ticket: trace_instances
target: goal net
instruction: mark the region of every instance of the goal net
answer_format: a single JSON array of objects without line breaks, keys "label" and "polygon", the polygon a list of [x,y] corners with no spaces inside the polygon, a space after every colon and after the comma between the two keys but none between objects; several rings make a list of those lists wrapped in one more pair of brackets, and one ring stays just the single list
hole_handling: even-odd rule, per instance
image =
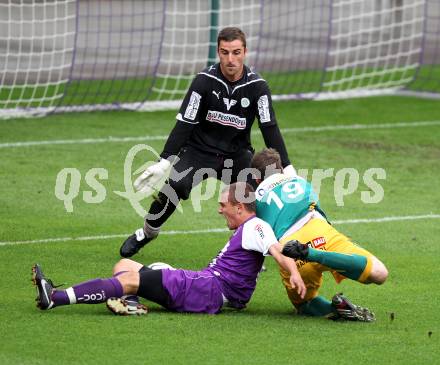
[{"label": "goal net", "polygon": [[268,81],[275,99],[316,99],[402,93],[436,97],[440,95],[440,2],[436,0],[227,0],[22,0],[0,0],[0,118],[46,115],[51,112],[124,109],[146,110],[177,108],[195,74],[209,64],[215,62],[216,34],[223,27],[232,25],[241,27],[247,33],[249,54],[246,62]]}]

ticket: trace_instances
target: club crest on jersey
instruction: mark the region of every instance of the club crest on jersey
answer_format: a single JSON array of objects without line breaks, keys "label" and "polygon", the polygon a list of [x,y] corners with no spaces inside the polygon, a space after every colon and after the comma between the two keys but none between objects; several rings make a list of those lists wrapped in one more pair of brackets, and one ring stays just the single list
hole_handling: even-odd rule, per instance
[{"label": "club crest on jersey", "polygon": [[241,99],[241,105],[243,108],[247,108],[250,104],[250,100],[247,98],[245,97]]},{"label": "club crest on jersey", "polygon": [[233,99],[231,99],[223,98],[223,100],[226,106],[228,111],[229,111],[232,106],[236,105],[237,101]]},{"label": "club crest on jersey", "polygon": [[255,229],[258,233],[262,240],[263,238],[264,240],[264,234],[262,226],[259,224],[258,223],[255,227]]},{"label": "club crest on jersey", "polygon": [[314,248],[318,248],[325,245],[326,243],[326,241],[324,237],[319,237],[312,240],[311,241],[312,244]]},{"label": "club crest on jersey", "polygon": [[241,130],[246,128],[246,118],[241,118],[235,115],[231,114],[222,113],[222,112],[208,110],[208,112],[206,118],[207,121],[221,124],[227,126],[231,126]]}]

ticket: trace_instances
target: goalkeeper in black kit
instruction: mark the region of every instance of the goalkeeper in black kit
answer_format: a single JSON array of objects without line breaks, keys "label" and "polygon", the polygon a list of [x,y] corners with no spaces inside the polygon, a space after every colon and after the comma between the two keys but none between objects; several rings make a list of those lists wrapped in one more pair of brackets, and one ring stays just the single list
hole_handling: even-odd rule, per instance
[{"label": "goalkeeper in black kit", "polygon": [[[121,257],[131,257],[158,235],[161,227],[172,214],[181,199],[187,200],[192,189],[209,176],[225,180],[226,185],[240,180],[249,181],[253,178],[245,171],[241,171],[250,167],[253,151],[250,138],[251,127],[256,117],[266,146],[277,150],[281,157],[284,173],[295,172],[290,163],[284,142],[280,132],[272,105],[271,95],[267,82],[243,63],[247,53],[245,34],[239,28],[229,27],[221,30],[217,39],[217,51],[220,62],[207,68],[196,75],[184,99],[178,114],[176,124],[171,132],[160,156],[160,161],[150,166],[134,183],[136,190],[151,194],[154,187],[164,176],[173,163],[173,172],[153,202],[145,219],[144,227],[139,229],[124,242],[120,249]],[[215,175],[196,173],[200,170],[215,172]],[[224,169],[230,172],[223,174]]]}]

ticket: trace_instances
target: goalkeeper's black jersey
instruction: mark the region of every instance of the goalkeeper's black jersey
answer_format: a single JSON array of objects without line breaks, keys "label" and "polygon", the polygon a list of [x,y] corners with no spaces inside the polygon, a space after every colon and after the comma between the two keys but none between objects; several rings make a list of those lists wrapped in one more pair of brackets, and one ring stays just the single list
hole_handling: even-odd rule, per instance
[{"label": "goalkeeper's black jersey", "polygon": [[186,144],[190,145],[207,152],[225,155],[233,154],[243,148],[251,148],[250,133],[253,122],[256,117],[264,135],[264,128],[275,125],[276,121],[269,88],[265,80],[245,66],[245,70],[242,78],[235,82],[228,81],[221,72],[218,63],[197,74],[190,87],[185,97],[177,117],[178,121],[192,124],[194,128]]}]

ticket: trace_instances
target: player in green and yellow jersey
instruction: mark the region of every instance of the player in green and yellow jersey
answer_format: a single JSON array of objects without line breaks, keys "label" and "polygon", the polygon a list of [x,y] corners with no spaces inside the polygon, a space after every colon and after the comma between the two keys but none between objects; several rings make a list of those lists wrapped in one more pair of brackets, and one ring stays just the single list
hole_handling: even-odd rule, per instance
[{"label": "player in green and yellow jersey", "polygon": [[354,305],[345,297],[340,294],[335,295],[331,302],[318,294],[323,281],[322,272],[330,271],[338,283],[347,278],[366,284],[370,283],[381,284],[387,279],[388,272],[384,264],[368,251],[351,242],[348,238],[336,230],[328,221],[319,204],[318,195],[314,192],[311,184],[296,174],[283,174],[279,154],[273,149],[265,149],[253,156],[252,167],[259,171],[262,179],[257,179],[258,186],[255,191],[257,211],[257,216],[270,224],[274,231],[277,239],[284,245],[283,254],[297,260],[297,266],[307,288],[305,299],[300,298],[295,291],[290,288],[288,280],[289,275],[280,268],[280,273],[289,298],[300,314],[316,316],[326,316],[333,319],[341,318],[350,320],[369,321],[374,320],[374,314],[367,309]]}]

